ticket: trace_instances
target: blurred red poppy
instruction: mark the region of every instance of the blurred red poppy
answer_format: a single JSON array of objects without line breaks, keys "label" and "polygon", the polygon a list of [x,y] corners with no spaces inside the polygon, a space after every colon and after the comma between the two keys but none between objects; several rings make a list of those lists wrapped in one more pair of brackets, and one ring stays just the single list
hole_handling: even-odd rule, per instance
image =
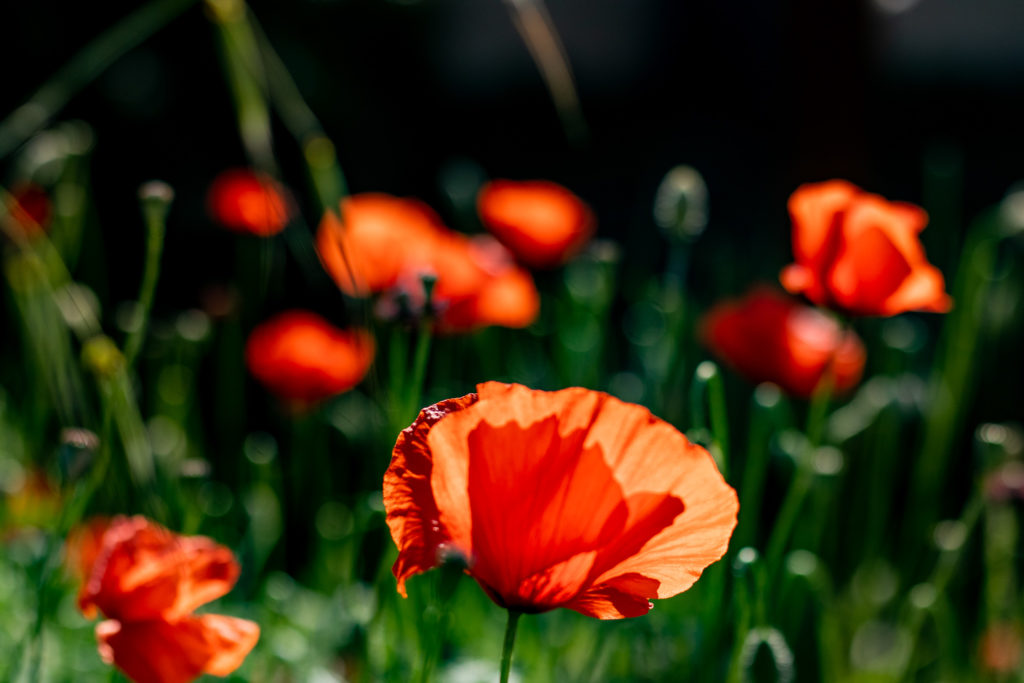
[{"label": "blurred red poppy", "polygon": [[534,320],[539,310],[539,296],[528,272],[516,265],[506,249],[489,236],[470,238],[445,227],[435,213],[420,201],[381,194],[363,194],[346,198],[341,205],[341,219],[329,212],[323,218],[317,236],[317,245],[325,267],[342,290],[351,295],[362,296],[382,292],[386,303],[399,291],[416,308],[422,307],[425,297],[421,279],[427,275],[437,278],[430,295],[441,331],[467,331],[489,325],[524,327]]},{"label": "blurred red poppy", "polygon": [[82,574],[83,584],[77,603],[87,618],[102,612],[106,619],[95,627],[101,656],[138,683],[188,683],[204,673],[225,677],[239,667],[259,638],[259,626],[251,621],[219,615],[193,615],[195,609],[231,591],[240,570],[230,550],[203,536],[180,536],[141,516],[95,521],[69,535],[69,551]]},{"label": "blurred red poppy", "polygon": [[486,184],[479,192],[477,200],[478,211],[484,225],[524,263],[533,267],[546,268],[559,265],[573,257],[593,234],[595,223],[592,211],[582,200],[567,189],[555,183],[541,180],[527,181],[496,180]]},{"label": "blurred red poppy", "polygon": [[843,333],[838,322],[819,310],[802,304],[780,292],[764,287],[754,289],[741,299],[717,304],[704,318],[701,324],[701,334],[704,344],[726,363],[753,382],[773,382],[792,395],[808,398],[813,393],[830,363],[833,370],[833,391],[839,393],[849,390],[860,381],[865,361],[865,349],[852,329]]},{"label": "blurred red poppy", "polygon": [[789,199],[795,263],[785,268],[780,276],[783,284],[791,293],[803,293],[814,303],[851,314],[889,316],[912,310],[943,312],[950,310],[952,299],[945,293],[942,273],[928,262],[918,236],[927,223],[927,214],[919,207],[904,202],[891,202],[877,195],[867,193],[842,179],[800,186]]},{"label": "blurred red poppy", "polygon": [[358,384],[367,373],[374,357],[375,348],[372,336],[364,330],[342,330],[334,327],[317,314],[308,311],[292,310],[281,313],[256,327],[249,336],[245,352],[247,365],[251,373],[271,391],[283,399],[304,407],[349,390]]},{"label": "blurred red poppy", "polygon": [[232,169],[222,173],[213,181],[208,194],[208,208],[213,218],[229,229],[259,236],[271,236],[283,230],[291,218],[291,209],[287,192],[281,185],[267,175],[248,169]]},{"label": "blurred red poppy", "polygon": [[7,213],[17,230],[26,237],[30,238],[44,233],[48,230],[52,214],[52,205],[48,195],[43,188],[33,183],[25,182],[17,185],[12,189],[7,199]]},{"label": "blurred red poppy", "polygon": [[734,490],[726,484],[708,453],[642,407],[625,403],[605,394],[576,387],[551,393],[491,382],[479,385],[476,393],[428,406],[399,436],[384,481],[386,519],[400,553],[393,569],[403,596],[407,578],[437,566],[445,556],[459,555],[467,562],[467,571],[499,606],[526,612],[542,612],[563,606],[603,620],[647,614],[653,598],[667,598],[691,587],[705,568],[725,554],[739,508]]}]

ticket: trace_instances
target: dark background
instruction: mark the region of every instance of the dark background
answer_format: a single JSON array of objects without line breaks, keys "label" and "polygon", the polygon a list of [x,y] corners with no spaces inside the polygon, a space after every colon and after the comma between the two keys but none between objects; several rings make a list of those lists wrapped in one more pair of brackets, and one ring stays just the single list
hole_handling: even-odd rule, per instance
[{"label": "dark background", "polygon": [[[695,294],[704,300],[743,289],[754,279],[772,279],[789,259],[786,198],[799,183],[842,176],[890,198],[922,203],[933,213],[933,227],[923,235],[930,257],[950,276],[968,218],[997,201],[1023,173],[1024,5],[1016,0],[917,0],[746,2],[711,0],[550,0],[549,7],[574,69],[589,135],[582,145],[569,145],[536,67],[500,0],[355,0],[255,1],[250,5],[334,142],[352,192],[375,190],[421,197],[445,213],[438,182],[440,170],[453,159],[469,159],[495,177],[554,179],[591,202],[599,219],[598,234],[624,243],[627,272],[660,268],[663,242],[651,225],[650,204],[661,176],[676,163],[692,164],[705,175],[710,189],[711,224],[694,259]],[[222,277],[223,255],[235,238],[215,229],[203,210],[206,187],[219,170],[246,164],[212,29],[199,3],[124,58],[72,100],[60,118],[80,118],[93,125],[97,140],[92,167],[96,217],[110,261],[107,284],[114,301],[132,297],[141,267],[142,237],[134,191],[145,179],[163,178],[177,190],[164,270],[175,286],[161,286],[157,309],[193,306],[204,284]],[[7,8],[0,57],[7,66],[0,115],[12,111],[84,44],[138,5],[134,2],[60,3],[16,3]],[[278,125],[276,143],[286,179],[303,199],[309,225],[317,224],[294,141]]]}]

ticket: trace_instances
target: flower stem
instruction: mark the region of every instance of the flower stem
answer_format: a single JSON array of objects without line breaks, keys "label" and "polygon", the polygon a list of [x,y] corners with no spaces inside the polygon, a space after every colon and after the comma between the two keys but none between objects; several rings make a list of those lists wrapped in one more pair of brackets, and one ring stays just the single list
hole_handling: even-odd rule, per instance
[{"label": "flower stem", "polygon": [[159,181],[153,181],[143,185],[140,191],[140,203],[147,229],[147,247],[142,279],[138,301],[139,320],[125,343],[125,367],[130,369],[143,345],[157,285],[166,227],[166,217],[174,194],[169,186]]},{"label": "flower stem", "polygon": [[826,371],[815,390],[808,410],[807,425],[805,431],[807,439],[803,457],[798,460],[796,474],[785,497],[776,522],[770,536],[766,551],[767,568],[774,583],[782,557],[803,504],[811,488],[814,479],[813,456],[814,450],[820,443],[823,434],[826,416],[834,384],[834,374],[831,369]]},{"label": "flower stem", "polygon": [[501,663],[500,683],[506,683],[509,679],[510,668],[518,621],[523,612],[510,609],[508,611],[508,620],[505,633]]}]

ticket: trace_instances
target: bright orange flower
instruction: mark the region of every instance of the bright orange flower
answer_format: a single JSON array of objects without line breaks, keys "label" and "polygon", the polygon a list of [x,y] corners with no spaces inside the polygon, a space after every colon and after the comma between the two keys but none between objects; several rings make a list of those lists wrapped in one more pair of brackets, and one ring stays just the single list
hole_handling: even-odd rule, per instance
[{"label": "bright orange flower", "polygon": [[215,219],[230,229],[259,236],[270,236],[278,233],[288,224],[292,212],[287,192],[282,186],[269,176],[247,169],[233,169],[221,173],[211,185],[208,196],[208,209]]},{"label": "bright orange flower", "polygon": [[467,331],[487,325],[523,327],[534,321],[539,310],[539,297],[529,273],[514,263],[507,250],[490,237],[470,238],[445,227],[431,209],[417,200],[398,198],[383,194],[361,194],[346,198],[341,205],[341,219],[329,212],[323,218],[317,236],[318,249],[325,267],[344,292],[358,297],[383,292],[386,301],[400,290],[417,308],[423,305],[422,275],[430,275],[436,278],[431,295],[441,331]]},{"label": "bright orange flower", "polygon": [[606,394],[576,387],[551,393],[491,382],[479,385],[476,393],[428,406],[399,436],[383,484],[388,526],[400,553],[393,569],[403,596],[407,578],[437,566],[444,556],[462,555],[470,573],[497,605],[526,612],[542,612],[562,606],[603,620],[647,614],[653,598],[667,598],[691,587],[706,567],[725,555],[739,508],[734,490],[726,484],[708,453],[642,407],[622,402]]},{"label": "bright orange flower", "polygon": [[484,225],[523,262],[533,267],[544,268],[560,265],[577,253],[593,233],[595,225],[592,211],[581,199],[562,186],[544,180],[526,181],[496,180],[486,184],[480,191],[477,201],[478,212]]},{"label": "bright orange flower", "polygon": [[88,618],[100,611],[107,618],[95,627],[101,656],[138,683],[188,683],[204,673],[226,676],[239,667],[259,638],[259,626],[251,621],[219,615],[193,615],[195,609],[228,593],[238,578],[239,568],[230,550],[203,536],[180,536],[141,516],[96,521],[69,535],[68,546],[84,579],[78,606]]},{"label": "bright orange flower", "polygon": [[704,318],[701,325],[701,334],[704,344],[726,363],[754,382],[771,381],[795,396],[810,397],[830,363],[833,370],[833,390],[840,394],[859,383],[865,363],[865,349],[852,329],[843,333],[837,321],[817,309],[804,305],[780,292],[764,287],[754,289],[741,299],[718,304]]},{"label": "bright orange flower", "polygon": [[369,333],[363,330],[342,330],[334,327],[317,314],[308,311],[292,310],[281,313],[256,327],[249,336],[245,352],[247,365],[251,373],[269,389],[283,399],[306,406],[351,389],[361,381],[368,371],[374,356],[374,342]]},{"label": "bright orange flower", "polygon": [[796,262],[782,270],[781,281],[791,293],[803,293],[814,303],[851,314],[889,316],[912,310],[946,312],[951,306],[950,297],[945,293],[942,273],[928,262],[918,236],[927,223],[927,214],[920,208],[908,203],[890,202],[880,196],[864,192],[845,180],[802,185],[790,196],[789,209],[793,226],[792,237]]},{"label": "bright orange flower", "polygon": [[317,246],[325,266],[342,290],[352,296],[364,296],[394,287],[405,271],[434,271],[433,262],[437,239],[442,227],[440,220],[430,208],[417,200],[399,198],[380,193],[367,193],[349,196],[341,202],[341,219],[332,212],[325,212],[317,234]]}]

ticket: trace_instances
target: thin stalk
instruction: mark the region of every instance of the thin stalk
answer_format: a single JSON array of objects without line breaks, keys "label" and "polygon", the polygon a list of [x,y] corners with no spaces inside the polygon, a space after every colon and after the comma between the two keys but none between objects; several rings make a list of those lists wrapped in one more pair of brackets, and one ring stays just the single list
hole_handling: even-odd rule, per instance
[{"label": "thin stalk", "polygon": [[974,372],[985,300],[1000,241],[996,233],[997,219],[990,213],[979,218],[968,236],[956,277],[953,295],[955,307],[948,315],[942,330],[936,361],[931,373],[929,395],[934,398],[925,416],[924,435],[913,474],[908,517],[904,533],[905,540],[916,536],[925,525],[939,514],[939,503],[949,459],[974,391]]},{"label": "thin stalk", "polygon": [[709,378],[707,383],[710,425],[713,437],[719,451],[718,463],[722,476],[728,479],[729,473],[730,446],[724,383],[721,373],[716,365],[714,374]]},{"label": "thin stalk", "polygon": [[258,47],[266,77],[267,94],[285,126],[303,149],[303,157],[317,193],[322,210],[335,210],[339,202],[347,193],[347,187],[343,171],[338,163],[334,145],[327,136],[315,114],[305,101],[298,87],[287,68],[252,14],[248,13],[247,18]]},{"label": "thin stalk", "polygon": [[[963,540],[956,548],[941,551],[936,565],[928,582],[937,596],[943,596],[949,583],[953,577],[958,564],[968,543],[970,536],[978,522],[983,508],[981,495],[976,492],[966,505],[960,519],[964,532]],[[912,609],[908,619],[904,621],[909,638],[910,646],[909,653],[899,671],[891,678],[895,681],[902,681],[907,679],[920,633],[926,614],[925,609]]]},{"label": "thin stalk", "polygon": [[740,493],[740,515],[734,543],[735,547],[744,547],[753,543],[756,535],[769,456],[769,443],[774,427],[771,415],[781,399],[780,391],[772,384],[762,384],[755,389],[748,438],[748,447]]},{"label": "thin stalk", "polygon": [[160,271],[160,264],[166,230],[166,217],[174,194],[169,186],[159,181],[145,183],[140,190],[140,203],[146,225],[147,237],[146,255],[138,300],[139,321],[125,342],[125,368],[130,370],[141,348],[147,329]]},{"label": "thin stalk", "polygon": [[42,636],[48,610],[48,604],[46,600],[47,586],[55,568],[59,565],[55,559],[62,545],[58,539],[65,539],[74,523],[80,521],[88,504],[104,479],[110,459],[109,437],[111,430],[111,413],[106,409],[101,420],[102,427],[99,451],[87,479],[79,485],[74,486],[70,500],[61,509],[55,533],[47,542],[47,550],[41,560],[36,588],[37,604],[32,628],[29,633],[23,649],[28,660],[28,681],[33,682],[38,680],[43,658],[43,647]]},{"label": "thin stalk", "polygon": [[37,90],[30,100],[18,108],[0,123],[0,159],[6,156],[49,122],[67,103],[76,94],[101,74],[120,57],[147,39],[191,6],[197,0],[156,0],[145,5],[127,16],[89,43],[76,54],[41,87]]},{"label": "thin stalk", "polygon": [[508,611],[508,618],[503,645],[500,673],[500,683],[508,683],[511,666],[511,662],[515,639],[518,621],[523,612],[510,609]]},{"label": "thin stalk", "polygon": [[794,526],[814,479],[813,460],[813,451],[820,443],[834,383],[833,371],[827,370],[813,393],[809,407],[805,433],[807,440],[803,456],[796,463],[797,471],[784,500],[767,545],[766,556],[768,570],[773,578],[777,575],[782,556],[792,533]]},{"label": "thin stalk", "polygon": [[574,79],[567,55],[553,22],[542,0],[506,0],[514,24],[536,64],[547,87],[567,137],[572,144],[579,145],[587,139],[588,131],[576,90]]},{"label": "thin stalk", "polygon": [[432,338],[430,320],[423,320],[420,324],[413,354],[413,365],[403,398],[405,407],[403,418],[403,424],[406,420],[410,422],[414,419],[421,400]]}]

